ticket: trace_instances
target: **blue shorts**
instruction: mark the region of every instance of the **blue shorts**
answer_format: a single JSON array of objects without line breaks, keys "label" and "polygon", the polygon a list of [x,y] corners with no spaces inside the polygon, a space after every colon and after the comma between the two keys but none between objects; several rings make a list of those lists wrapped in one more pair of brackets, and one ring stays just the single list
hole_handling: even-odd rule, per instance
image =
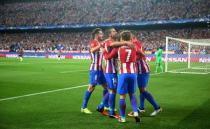
[{"label": "blue shorts", "polygon": [[141,74],[137,74],[137,79],[138,87],[141,88],[146,88],[148,84],[150,75],[149,73],[143,73]]},{"label": "blue shorts", "polygon": [[90,78],[89,82],[92,86],[96,86],[97,84],[102,85],[100,84],[105,84],[106,82],[103,71],[97,71],[91,70],[90,73]]},{"label": "blue shorts", "polygon": [[121,95],[123,94],[132,93],[132,94],[136,92],[136,74],[121,74],[118,76],[118,80],[117,93]]},{"label": "blue shorts", "polygon": [[105,76],[108,86],[109,89],[115,89],[116,91],[117,87],[117,82],[118,78],[117,80],[117,74],[115,73],[105,73]]}]

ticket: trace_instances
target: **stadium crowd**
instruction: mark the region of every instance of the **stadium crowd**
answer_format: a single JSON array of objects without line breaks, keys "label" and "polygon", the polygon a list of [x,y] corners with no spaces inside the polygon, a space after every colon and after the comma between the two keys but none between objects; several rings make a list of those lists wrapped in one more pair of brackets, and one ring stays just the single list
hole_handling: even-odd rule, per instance
[{"label": "stadium crowd", "polygon": [[[89,50],[89,42],[91,38],[91,32],[58,32],[56,33],[50,32],[48,33],[28,33],[2,34],[0,37],[0,50],[6,50],[15,51],[19,48],[22,47],[26,50],[45,51],[51,51],[61,49],[67,51],[85,51]],[[147,30],[141,31],[142,30],[137,31],[133,31],[136,36],[144,43],[144,47],[145,51],[149,51],[153,52],[157,48],[161,46],[165,47],[165,37],[168,36],[179,38],[193,38],[195,39],[210,38],[210,30],[206,29],[179,29],[177,30],[150,30],[152,31]],[[171,48],[175,47],[176,43],[175,42],[170,44]]]},{"label": "stadium crowd", "polygon": [[210,17],[210,9],[209,11],[210,4],[210,0],[91,0],[73,0],[75,1],[67,0],[44,0],[46,1],[32,2],[20,2],[8,3],[0,4],[0,25],[5,26],[33,25],[54,25],[63,24],[86,23],[116,22],[136,21],[153,20],[165,20],[187,18],[201,18]]}]

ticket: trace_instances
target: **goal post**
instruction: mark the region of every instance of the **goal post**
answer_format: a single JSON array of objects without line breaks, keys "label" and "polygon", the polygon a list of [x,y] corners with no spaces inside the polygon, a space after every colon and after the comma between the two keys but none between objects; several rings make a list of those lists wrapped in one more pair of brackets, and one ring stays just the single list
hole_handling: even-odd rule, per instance
[{"label": "goal post", "polygon": [[200,74],[206,74],[210,73],[210,39],[183,39],[170,37],[166,37],[165,54],[165,60],[164,58],[165,64],[165,72],[178,73]]}]

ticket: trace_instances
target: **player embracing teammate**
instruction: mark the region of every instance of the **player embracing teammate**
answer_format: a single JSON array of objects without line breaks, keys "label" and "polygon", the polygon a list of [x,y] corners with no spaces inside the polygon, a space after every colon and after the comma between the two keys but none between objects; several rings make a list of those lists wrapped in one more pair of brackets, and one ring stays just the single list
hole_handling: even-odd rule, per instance
[{"label": "player embracing teammate", "polygon": [[[109,91],[109,116],[115,118],[119,117],[118,116],[115,111],[115,106],[116,92],[118,79],[117,78],[117,59],[118,58],[114,57],[110,59],[104,59],[105,63],[104,72],[108,87]],[[109,30],[108,28],[108,39],[105,40],[104,45],[104,53],[110,53],[112,51],[113,47],[111,46],[114,41],[115,43],[115,38],[117,34],[117,32],[114,28],[110,28]]]},{"label": "player embracing teammate", "polygon": [[86,92],[85,93],[83,102],[81,110],[81,112],[88,114],[92,114],[92,113],[87,107],[88,102],[93,91],[94,91],[95,87],[97,84],[102,85],[103,89],[104,87],[103,95],[103,99],[99,107],[103,107],[107,105],[108,105],[108,97],[109,97],[106,80],[105,79],[102,66],[103,54],[101,50],[101,47],[103,43],[103,37],[104,35],[101,29],[100,28],[96,28],[92,33],[92,35],[93,39],[90,42],[90,50],[91,60],[90,71],[90,75],[89,86]]},{"label": "player embracing teammate", "polygon": [[[150,116],[154,116],[158,114],[158,113],[162,111],[162,110],[155,100],[151,93],[148,91],[146,89],[148,85],[150,74],[150,69],[148,64],[147,63],[145,55],[143,50],[143,46],[141,42],[133,35],[132,40],[132,41],[135,45],[136,49],[138,50],[136,62],[137,76],[137,82],[140,94],[139,98],[140,100],[140,105],[138,109],[138,110],[140,113],[144,113],[145,111],[144,105],[145,101],[145,99],[149,101],[149,103],[153,106],[154,110],[155,111],[151,113]],[[132,117],[133,116],[133,112],[131,112],[127,115]]]},{"label": "player embracing teammate", "polygon": [[120,33],[120,39],[119,48],[116,48],[111,51],[111,53],[107,54],[105,54],[105,58],[108,59],[115,57],[117,54],[119,61],[120,64],[119,69],[119,74],[118,79],[117,92],[120,96],[119,104],[120,114],[119,122],[126,122],[126,102],[125,97],[126,99],[126,94],[129,94],[131,105],[133,111],[133,115],[136,121],[136,122],[140,122],[138,111],[137,101],[135,93],[136,91],[136,64],[135,66],[136,60],[136,55],[137,51],[135,47],[130,47],[124,44],[129,43],[131,43],[132,35],[130,31],[124,31]]}]

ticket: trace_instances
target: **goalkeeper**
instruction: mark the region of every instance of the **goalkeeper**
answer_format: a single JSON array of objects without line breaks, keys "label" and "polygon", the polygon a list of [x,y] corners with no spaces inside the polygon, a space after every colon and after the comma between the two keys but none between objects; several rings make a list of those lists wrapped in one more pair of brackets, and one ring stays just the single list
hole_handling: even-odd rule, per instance
[{"label": "goalkeeper", "polygon": [[161,72],[163,72],[162,59],[162,54],[163,52],[162,47],[159,47],[157,51],[155,53],[156,57],[156,61],[155,62],[156,68],[155,72],[157,73],[159,68],[161,69]]}]

